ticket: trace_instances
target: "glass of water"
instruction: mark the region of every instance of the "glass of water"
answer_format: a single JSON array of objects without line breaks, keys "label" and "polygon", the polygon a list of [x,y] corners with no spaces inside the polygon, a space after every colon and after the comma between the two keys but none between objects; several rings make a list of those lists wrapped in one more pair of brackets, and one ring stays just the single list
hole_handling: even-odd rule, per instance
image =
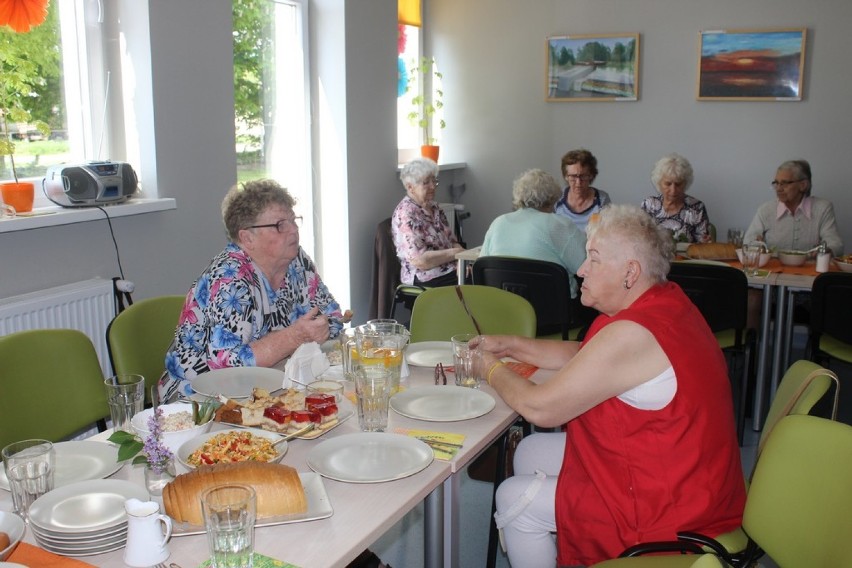
[{"label": "glass of water", "polygon": [[53,445],[50,441],[41,439],[30,439],[9,444],[2,449],[2,457],[6,475],[9,481],[14,511],[26,520],[30,505],[37,499],[54,488],[55,452]]},{"label": "glass of water", "polygon": [[253,568],[254,528],[256,517],[256,494],[253,488],[247,485],[229,484],[213,487],[202,494],[201,498],[203,515],[211,559],[211,568]]}]

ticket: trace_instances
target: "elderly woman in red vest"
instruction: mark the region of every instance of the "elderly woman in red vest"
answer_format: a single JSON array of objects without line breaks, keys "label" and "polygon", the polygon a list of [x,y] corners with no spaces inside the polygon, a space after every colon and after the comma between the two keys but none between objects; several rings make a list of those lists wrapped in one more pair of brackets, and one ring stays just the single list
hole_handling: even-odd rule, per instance
[{"label": "elderly woman in red vest", "polygon": [[[580,268],[582,304],[600,311],[582,343],[538,340],[505,336],[486,336],[472,340],[481,352],[480,373],[508,404],[531,423],[547,428],[566,424],[565,432],[536,434],[523,440],[515,456],[515,475],[499,487],[496,518],[503,531],[512,567],[584,566],[617,556],[625,548],[643,541],[674,540],[678,531],[691,530],[714,536],[739,527],[746,498],[725,359],[700,313],[678,286],[665,280],[674,248],[670,236],[637,207],[617,205],[608,207],[588,229],[587,258]],[[507,356],[556,371],[540,386],[517,375],[499,359]]]}]

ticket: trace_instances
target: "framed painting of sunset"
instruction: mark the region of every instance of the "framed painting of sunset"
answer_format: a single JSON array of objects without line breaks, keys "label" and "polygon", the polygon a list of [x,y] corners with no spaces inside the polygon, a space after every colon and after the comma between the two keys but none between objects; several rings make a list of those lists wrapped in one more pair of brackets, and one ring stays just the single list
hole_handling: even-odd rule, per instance
[{"label": "framed painting of sunset", "polygon": [[699,37],[699,67],[697,91],[697,100],[767,101],[800,101],[802,96],[806,33],[806,28],[789,29],[751,30],[723,30],[701,31]]}]

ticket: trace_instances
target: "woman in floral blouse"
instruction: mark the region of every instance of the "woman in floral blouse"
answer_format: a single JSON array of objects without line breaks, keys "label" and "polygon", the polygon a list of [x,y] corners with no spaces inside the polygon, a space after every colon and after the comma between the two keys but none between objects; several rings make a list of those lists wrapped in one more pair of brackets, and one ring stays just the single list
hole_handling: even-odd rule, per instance
[{"label": "woman in floral blouse", "polygon": [[651,179],[652,183],[659,193],[646,198],[641,204],[641,208],[651,215],[657,223],[671,232],[675,240],[680,242],[699,243],[711,241],[710,224],[706,209],[702,202],[685,194],[693,180],[693,170],[688,160],[673,152],[659,159],[652,170]]},{"label": "woman in floral blouse", "polygon": [[270,367],[292,354],[300,345],[309,342],[321,342],[338,335],[346,318],[321,279],[313,262],[299,245],[299,226],[301,219],[293,214],[295,199],[274,180],[259,180],[236,185],[227,194],[222,204],[223,219],[230,241],[223,251],[216,256],[189,290],[178,324],[174,340],[166,356],[166,372],[159,382],[161,400],[169,400],[179,393],[186,395],[192,394],[188,379],[213,369],[244,366]]},{"label": "woman in floral blouse", "polygon": [[457,283],[455,255],[464,250],[457,240],[442,210],[434,200],[438,182],[438,165],[428,158],[417,158],[403,167],[400,177],[407,194],[393,211],[391,227],[394,242],[401,265],[401,283],[430,287],[453,285]]}]

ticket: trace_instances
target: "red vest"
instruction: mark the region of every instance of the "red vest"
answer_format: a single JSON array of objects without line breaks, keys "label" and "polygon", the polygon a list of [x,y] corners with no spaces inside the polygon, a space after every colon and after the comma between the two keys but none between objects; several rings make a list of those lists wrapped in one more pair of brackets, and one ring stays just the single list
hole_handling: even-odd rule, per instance
[{"label": "red vest", "polygon": [[692,530],[714,537],[740,526],[745,500],[745,485],[736,436],[731,393],[725,360],[702,315],[676,284],[668,283],[651,288],[628,308],[611,317],[600,315],[593,323],[584,341],[588,342],[603,326],[618,320],[631,320],[650,330],[671,362],[677,379],[677,393],[665,408],[655,411],[638,410],[612,397],[568,423],[564,460],[556,489],[556,515],[559,565],[589,565],[617,556],[627,547],[646,541],[675,540],[677,531]]}]

